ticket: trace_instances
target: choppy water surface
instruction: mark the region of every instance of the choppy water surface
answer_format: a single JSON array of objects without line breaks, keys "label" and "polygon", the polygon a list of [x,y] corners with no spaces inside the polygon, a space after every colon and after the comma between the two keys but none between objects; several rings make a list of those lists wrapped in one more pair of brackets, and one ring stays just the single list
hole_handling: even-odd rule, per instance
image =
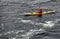
[{"label": "choppy water surface", "polygon": [[[39,5],[39,3],[35,5],[26,3],[7,3],[3,2],[5,3],[1,2],[0,8],[1,12],[0,10],[1,14],[0,18],[1,16],[1,21],[0,32],[0,39],[60,39],[60,3],[56,2],[52,2],[44,4]],[[46,9],[44,8],[50,9],[50,8],[56,11],[56,13],[54,14],[43,15],[41,18],[36,16],[31,16],[27,17],[19,15],[22,14],[25,12],[32,11],[36,11],[38,7],[37,5],[41,6],[41,8]]]}]

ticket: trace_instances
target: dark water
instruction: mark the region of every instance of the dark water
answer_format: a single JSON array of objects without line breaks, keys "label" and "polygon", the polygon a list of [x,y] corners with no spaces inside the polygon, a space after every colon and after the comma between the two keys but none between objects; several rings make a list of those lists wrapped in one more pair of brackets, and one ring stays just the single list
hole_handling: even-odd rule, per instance
[{"label": "dark water", "polygon": [[[1,24],[0,29],[0,39],[60,39],[60,3],[58,2],[52,2],[48,3],[48,2],[44,4],[44,3],[40,5],[39,3],[34,5],[32,4],[27,3],[29,2],[25,3],[12,3],[14,2],[11,3],[7,2],[9,3],[5,2],[0,2],[0,21],[1,19],[0,24]],[[25,12],[26,12],[36,11],[39,5],[40,6],[41,6],[41,8],[46,9],[52,9],[56,11],[56,13],[54,14],[43,15],[42,17],[32,16],[27,17],[19,15],[22,14]]]}]

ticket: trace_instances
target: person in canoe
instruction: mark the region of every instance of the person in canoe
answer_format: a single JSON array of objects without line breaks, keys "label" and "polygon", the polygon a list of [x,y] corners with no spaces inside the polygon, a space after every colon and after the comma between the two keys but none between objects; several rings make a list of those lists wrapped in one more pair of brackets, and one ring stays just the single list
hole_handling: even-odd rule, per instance
[{"label": "person in canoe", "polygon": [[41,8],[39,7],[37,11],[38,15],[38,16],[42,16],[42,12],[43,12]]}]

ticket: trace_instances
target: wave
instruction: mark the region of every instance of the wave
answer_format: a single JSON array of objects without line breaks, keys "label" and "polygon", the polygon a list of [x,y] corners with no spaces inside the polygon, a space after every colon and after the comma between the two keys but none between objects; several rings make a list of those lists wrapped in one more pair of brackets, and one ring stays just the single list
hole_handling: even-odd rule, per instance
[{"label": "wave", "polygon": [[[45,23],[35,23],[35,22],[33,22],[30,20],[28,22],[26,19],[24,23],[30,23],[34,25],[42,25],[44,28],[40,28],[40,29],[31,29],[31,30],[29,30],[28,32],[25,33],[25,35],[22,35],[25,36],[25,38],[30,39],[32,36],[39,34],[40,36],[41,34],[43,35],[45,33],[49,32],[45,30],[49,30],[52,29],[56,23],[58,23],[60,21],[59,19],[55,19],[54,21],[45,21]],[[26,22],[27,21],[27,22]]]}]

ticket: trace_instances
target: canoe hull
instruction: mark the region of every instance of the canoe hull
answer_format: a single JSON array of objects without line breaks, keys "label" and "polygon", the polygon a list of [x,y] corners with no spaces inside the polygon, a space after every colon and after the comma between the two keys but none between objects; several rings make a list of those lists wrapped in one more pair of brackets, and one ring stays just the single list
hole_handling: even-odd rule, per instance
[{"label": "canoe hull", "polygon": [[[31,15],[33,16],[34,15],[38,16],[39,14],[36,12],[26,12],[28,13],[23,13],[28,16]],[[43,13],[42,11],[42,15],[49,14],[54,14],[56,12],[54,11],[47,11],[49,12],[44,11]]]}]

